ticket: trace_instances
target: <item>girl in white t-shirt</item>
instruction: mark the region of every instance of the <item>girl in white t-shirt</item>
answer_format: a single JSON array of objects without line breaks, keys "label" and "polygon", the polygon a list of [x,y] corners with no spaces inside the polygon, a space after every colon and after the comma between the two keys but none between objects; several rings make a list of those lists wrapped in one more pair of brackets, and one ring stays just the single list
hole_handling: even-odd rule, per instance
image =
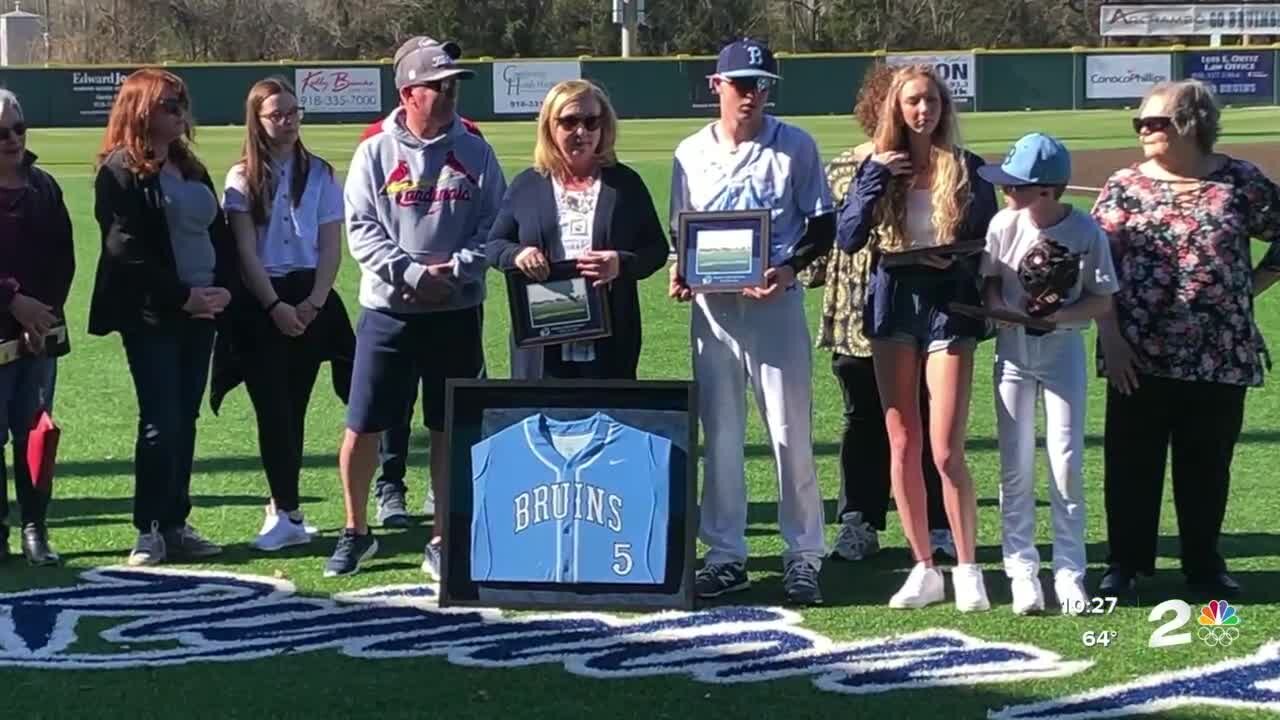
[{"label": "girl in white t-shirt", "polygon": [[237,241],[241,269],[247,291],[234,315],[230,339],[237,372],[242,375],[257,417],[260,452],[271,493],[266,522],[252,546],[265,552],[305,543],[310,539],[299,505],[299,487],[306,411],[321,362],[334,359],[334,377],[349,370],[354,340],[345,309],[332,289],[340,260],[340,230],[344,214],[342,190],[329,163],[310,153],[299,138],[303,110],[292,87],[284,79],[272,78],[254,84],[246,101],[246,136],[240,161],[229,170],[225,185],[224,206]]},{"label": "girl in white t-shirt", "polygon": [[1107,237],[1089,215],[1059,201],[1071,174],[1068,150],[1055,139],[1035,132],[1019,140],[1001,166],[988,165],[978,171],[987,180],[1002,187],[1008,204],[991,222],[981,266],[987,307],[1047,321],[1053,329],[1031,328],[1019,321],[1002,323],[997,340],[994,377],[1001,467],[1002,546],[1005,571],[1010,580],[1014,612],[1021,615],[1044,610],[1044,597],[1038,577],[1040,560],[1035,544],[1035,417],[1037,397],[1044,396],[1053,534],[1054,591],[1063,613],[1079,613],[1088,601],[1082,584],[1085,570],[1085,516],[1082,467],[1087,380],[1083,331],[1093,319],[1108,312],[1118,287]]}]

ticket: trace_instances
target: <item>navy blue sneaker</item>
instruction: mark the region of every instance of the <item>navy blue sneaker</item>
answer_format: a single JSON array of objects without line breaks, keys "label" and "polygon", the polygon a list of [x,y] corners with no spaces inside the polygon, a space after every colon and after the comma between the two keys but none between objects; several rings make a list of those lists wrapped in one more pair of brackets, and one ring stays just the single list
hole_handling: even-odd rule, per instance
[{"label": "navy blue sneaker", "polygon": [[327,562],[324,573],[324,577],[337,577],[355,574],[358,570],[361,562],[373,557],[379,548],[377,542],[371,531],[361,536],[352,528],[346,528],[340,536],[333,554]]},{"label": "navy blue sneaker", "polygon": [[740,563],[725,563],[721,564],[707,564],[695,573],[695,593],[700,598],[714,598],[724,594],[749,589],[750,581],[745,571],[745,566]]}]

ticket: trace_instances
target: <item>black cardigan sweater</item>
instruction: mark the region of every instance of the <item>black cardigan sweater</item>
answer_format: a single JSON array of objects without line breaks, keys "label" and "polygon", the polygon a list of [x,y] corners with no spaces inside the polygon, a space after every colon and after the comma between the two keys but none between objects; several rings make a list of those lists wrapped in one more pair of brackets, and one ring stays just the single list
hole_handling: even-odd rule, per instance
[{"label": "black cardigan sweater", "polygon": [[[592,250],[616,250],[620,261],[619,275],[608,287],[613,335],[595,342],[597,361],[608,378],[635,379],[641,348],[641,313],[636,283],[662,268],[667,262],[669,247],[650,194],[641,177],[626,165],[619,163],[601,169],[600,188],[592,235]],[[497,219],[491,229],[486,250],[491,266],[504,271],[515,271],[515,256],[526,247],[536,247],[546,253],[559,236],[558,212],[551,177],[531,168],[514,178],[509,186]]]},{"label": "black cardigan sweater", "polygon": [[[95,335],[170,327],[190,317],[182,308],[191,292],[178,278],[158,174],[141,177],[128,168],[124,150],[115,150],[99,167],[95,181],[95,216],[101,231],[101,252],[97,267],[89,317],[89,332]],[[220,206],[208,230],[216,257],[214,284],[236,294],[239,286],[236,244]],[[200,179],[218,199],[219,196],[206,172]]]}]

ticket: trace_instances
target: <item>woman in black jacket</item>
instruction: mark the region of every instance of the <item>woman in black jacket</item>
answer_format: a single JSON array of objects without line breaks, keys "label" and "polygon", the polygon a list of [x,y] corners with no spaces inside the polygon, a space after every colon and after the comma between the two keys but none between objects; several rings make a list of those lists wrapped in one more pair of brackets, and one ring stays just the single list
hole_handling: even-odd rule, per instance
[{"label": "woman in black jacket", "polygon": [[235,246],[209,175],[191,149],[190,102],[185,84],[176,75],[157,69],[142,69],[127,77],[115,100],[99,157],[95,189],[95,215],[101,230],[102,245],[90,310],[89,333],[99,335],[120,332],[138,399],[139,421],[135,455],[134,523],[140,535],[128,561],[130,565],[155,565],[169,559],[201,558],[219,554],[221,548],[202,537],[187,521],[191,508],[189,493],[198,409],[207,383],[216,319],[230,299],[229,287],[236,276]]},{"label": "woman in black jacket", "polygon": [[504,271],[518,270],[534,280],[545,280],[554,261],[573,260],[584,277],[608,288],[612,335],[603,339],[553,345],[533,351],[513,352],[513,377],[635,379],[641,347],[641,321],[637,282],[655,273],[667,261],[668,245],[648,190],[638,173],[616,160],[617,117],[604,91],[588,81],[573,80],[560,83],[550,90],[540,110],[534,166],[512,180],[488,239],[487,252],[493,266]]},{"label": "woman in black jacket", "polygon": [[50,493],[47,487],[35,487],[25,458],[32,421],[42,409],[50,410],[53,359],[66,345],[45,342],[52,328],[65,325],[63,307],[69,293],[75,266],[72,226],[61,188],[52,176],[35,166],[36,156],[26,148],[26,127],[18,98],[8,90],[0,89],[0,349],[0,415],[0,561],[8,557],[8,497],[3,446],[12,436],[14,484],[21,515],[21,546],[23,555],[32,566],[58,565],[61,559],[48,543],[46,519]]}]

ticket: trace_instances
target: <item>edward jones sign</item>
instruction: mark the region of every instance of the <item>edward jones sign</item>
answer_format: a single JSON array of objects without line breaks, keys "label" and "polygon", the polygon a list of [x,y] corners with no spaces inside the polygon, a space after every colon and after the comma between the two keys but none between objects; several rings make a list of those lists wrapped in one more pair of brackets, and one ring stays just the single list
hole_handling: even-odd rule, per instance
[{"label": "edward jones sign", "polygon": [[1167,54],[1102,54],[1087,56],[1086,61],[1086,99],[1125,99],[1140,98],[1158,83],[1170,80],[1172,76],[1172,56]]},{"label": "edward jones sign", "polygon": [[1280,3],[1222,3],[1218,4],[1144,5],[1106,5],[1101,8],[1100,27],[1102,36],[1159,36],[1182,35],[1280,35]]},{"label": "edward jones sign", "polygon": [[301,106],[309,113],[381,113],[381,76],[378,68],[297,68],[295,72],[295,84]]}]

